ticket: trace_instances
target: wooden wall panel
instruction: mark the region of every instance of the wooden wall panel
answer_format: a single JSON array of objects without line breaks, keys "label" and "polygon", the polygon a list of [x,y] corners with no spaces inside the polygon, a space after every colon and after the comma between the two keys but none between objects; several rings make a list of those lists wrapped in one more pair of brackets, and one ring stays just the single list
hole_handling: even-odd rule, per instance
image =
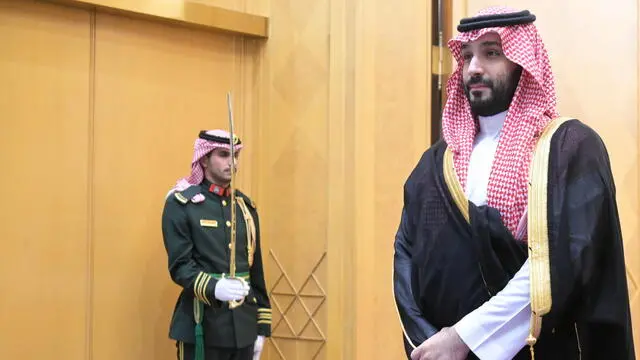
[{"label": "wooden wall panel", "polygon": [[272,291],[273,319],[273,336],[268,343],[263,359],[326,359],[325,340],[327,336],[326,305],[327,268],[326,263],[329,182],[327,140],[328,136],[329,56],[328,51],[329,3],[325,0],[299,1],[272,0],[270,16],[272,25],[270,38],[265,47],[259,86],[260,98],[259,105],[260,161],[256,175],[259,180],[259,205],[265,242],[263,252],[268,269],[267,284]]},{"label": "wooden wall panel", "polygon": [[[85,307],[74,313],[86,322],[86,356],[95,359],[173,359],[175,352],[167,336],[169,319],[179,288],[170,281],[160,231],[160,216],[165,193],[177,178],[188,174],[193,141],[199,129],[227,126],[225,92],[233,90],[237,130],[249,146],[243,153],[239,185],[257,200],[262,219],[267,281],[274,299],[274,326],[286,316],[267,345],[263,359],[358,359],[402,357],[401,333],[393,305],[391,286],[392,245],[402,203],[402,184],[429,142],[429,8],[420,1],[405,2],[401,7],[380,1],[335,0],[299,2],[266,1],[216,4],[258,13],[267,9],[272,20],[272,36],[266,43],[111,15],[97,14],[85,28],[94,45],[86,47],[86,81],[84,96],[95,101],[95,107],[73,108],[86,114],[83,130],[86,150],[72,153],[85,158],[84,199],[84,227],[84,245]],[[55,118],[67,125],[64,114]],[[96,66],[89,69],[90,57]]]},{"label": "wooden wall panel", "polygon": [[2,117],[2,129],[0,133],[0,196],[3,200],[0,206],[2,250],[0,257],[0,324],[0,359],[27,359],[62,358],[72,360],[85,359],[88,294],[88,210],[90,205],[88,193],[89,159],[89,42],[89,12],[29,1],[13,1],[1,0],[0,5],[0,83],[0,113]]},{"label": "wooden wall panel", "polygon": [[[573,0],[560,2],[549,0],[514,0],[508,6],[531,10],[537,17],[536,23],[550,55],[555,76],[558,96],[558,108],[562,115],[579,118],[592,127],[602,136],[610,154],[617,191],[617,198],[624,236],[629,288],[632,304],[633,322],[636,344],[640,344],[640,299],[637,295],[640,284],[640,249],[638,221],[638,160],[639,144],[638,133],[639,128],[638,101],[638,45],[639,39],[638,0],[620,0],[612,7],[609,2],[600,0],[588,1]],[[493,1],[479,0],[462,0],[457,8],[464,9],[461,16],[472,15],[482,8],[497,4]],[[608,31],[604,32],[594,24],[608,24]],[[458,24],[460,16],[453,23]],[[611,69],[621,69],[615,72]]]},{"label": "wooden wall panel", "polygon": [[[160,220],[165,194],[178,178],[189,174],[194,141],[200,129],[228,128],[226,92],[232,90],[237,115],[243,102],[240,61],[235,58],[242,51],[241,42],[236,38],[114,16],[98,14],[96,27],[95,195],[94,259],[93,359],[175,359],[174,344],[168,340],[168,326],[179,289],[169,278],[166,256],[161,235]],[[248,183],[244,169],[244,156],[250,156],[252,151],[250,142],[240,161],[239,186],[251,193],[243,184]],[[243,137],[245,118],[236,115],[237,133]]]},{"label": "wooden wall panel", "polygon": [[[259,191],[265,238],[272,254],[268,281],[273,290],[273,298],[280,308],[274,307],[274,325],[285,315],[290,324],[281,322],[269,344],[266,359],[385,359],[402,357],[402,337],[391,294],[391,267],[394,237],[400,216],[403,183],[429,142],[429,25],[430,10],[424,2],[413,1],[397,4],[344,0],[292,2],[273,0],[271,6],[272,33],[266,46],[262,66],[260,136]],[[299,303],[308,301],[322,304],[308,335],[301,331],[308,315]],[[314,300],[308,300],[301,289],[311,275],[315,276],[326,295],[324,303],[322,292],[317,292]],[[316,335],[325,335],[327,342],[320,352],[315,352],[322,338]],[[322,333],[314,332],[314,324]]]},{"label": "wooden wall panel", "polygon": [[[393,243],[399,222],[403,198],[403,184],[420,157],[429,145],[430,90],[430,5],[422,1],[407,1],[400,4],[386,1],[362,1],[362,11],[356,14],[354,24],[355,43],[354,54],[355,64],[354,129],[353,138],[345,140],[353,143],[354,176],[348,179],[357,203],[354,209],[355,274],[355,293],[358,298],[356,309],[356,359],[394,359],[403,357],[402,334],[394,304],[391,285],[392,277]],[[384,343],[384,347],[374,346]]]}]

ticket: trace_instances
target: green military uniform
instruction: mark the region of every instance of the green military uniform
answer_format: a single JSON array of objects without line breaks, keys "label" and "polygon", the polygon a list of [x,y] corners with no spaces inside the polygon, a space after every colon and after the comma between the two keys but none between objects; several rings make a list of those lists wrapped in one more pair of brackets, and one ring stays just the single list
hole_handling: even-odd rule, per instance
[{"label": "green military uniform", "polygon": [[[232,310],[226,304],[214,298],[216,281],[230,270],[231,209],[229,191],[211,183],[204,178],[202,183],[174,193],[167,197],[162,218],[162,227],[164,242],[168,255],[169,271],[173,280],[183,288],[176,305],[171,322],[169,336],[178,342],[178,346],[204,345],[203,351],[214,348],[228,350],[252,348],[258,335],[271,336],[271,308],[265,284],[260,243],[259,217],[253,200],[236,189],[236,276],[244,278],[250,285],[249,294],[242,305]],[[205,200],[193,201],[195,194],[202,194]]]}]

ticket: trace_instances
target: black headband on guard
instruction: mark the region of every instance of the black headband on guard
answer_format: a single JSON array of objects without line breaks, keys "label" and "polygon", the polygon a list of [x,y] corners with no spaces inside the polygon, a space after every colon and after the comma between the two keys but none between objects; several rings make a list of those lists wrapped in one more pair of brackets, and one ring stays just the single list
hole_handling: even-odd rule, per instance
[{"label": "black headband on guard", "polygon": [[[230,142],[229,138],[212,135],[208,134],[205,130],[202,130],[199,134],[199,138],[206,140],[215,142],[223,144],[229,144]],[[238,145],[241,144],[240,138],[236,137],[236,141],[235,141],[234,145]]]},{"label": "black headband on guard", "polygon": [[491,27],[500,27],[533,23],[536,19],[535,15],[526,10],[525,11],[504,14],[484,15],[475,17],[465,18],[461,20],[457,28],[458,31],[462,32],[466,32],[479,29]]}]

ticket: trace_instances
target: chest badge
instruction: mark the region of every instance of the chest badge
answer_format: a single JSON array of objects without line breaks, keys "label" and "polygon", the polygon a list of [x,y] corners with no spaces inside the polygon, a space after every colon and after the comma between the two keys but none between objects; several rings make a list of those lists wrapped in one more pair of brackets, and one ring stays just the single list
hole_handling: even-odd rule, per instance
[{"label": "chest badge", "polygon": [[201,219],[200,221],[200,225],[203,227],[218,227],[218,222],[217,220],[213,220]]}]

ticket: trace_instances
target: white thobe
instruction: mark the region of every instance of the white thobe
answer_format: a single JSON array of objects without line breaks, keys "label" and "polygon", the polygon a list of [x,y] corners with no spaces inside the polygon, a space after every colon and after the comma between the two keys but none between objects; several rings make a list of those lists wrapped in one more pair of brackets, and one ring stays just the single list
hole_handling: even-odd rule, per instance
[{"label": "white thobe", "polygon": [[[455,324],[454,328],[464,342],[479,359],[504,360],[512,359],[526,344],[526,339],[529,334],[530,316],[529,259],[508,283],[503,290]],[[491,168],[498,143],[499,136],[506,117],[506,112],[487,117],[479,117],[480,130],[474,141],[468,172],[466,197],[477,206],[487,205],[487,189]]]}]

